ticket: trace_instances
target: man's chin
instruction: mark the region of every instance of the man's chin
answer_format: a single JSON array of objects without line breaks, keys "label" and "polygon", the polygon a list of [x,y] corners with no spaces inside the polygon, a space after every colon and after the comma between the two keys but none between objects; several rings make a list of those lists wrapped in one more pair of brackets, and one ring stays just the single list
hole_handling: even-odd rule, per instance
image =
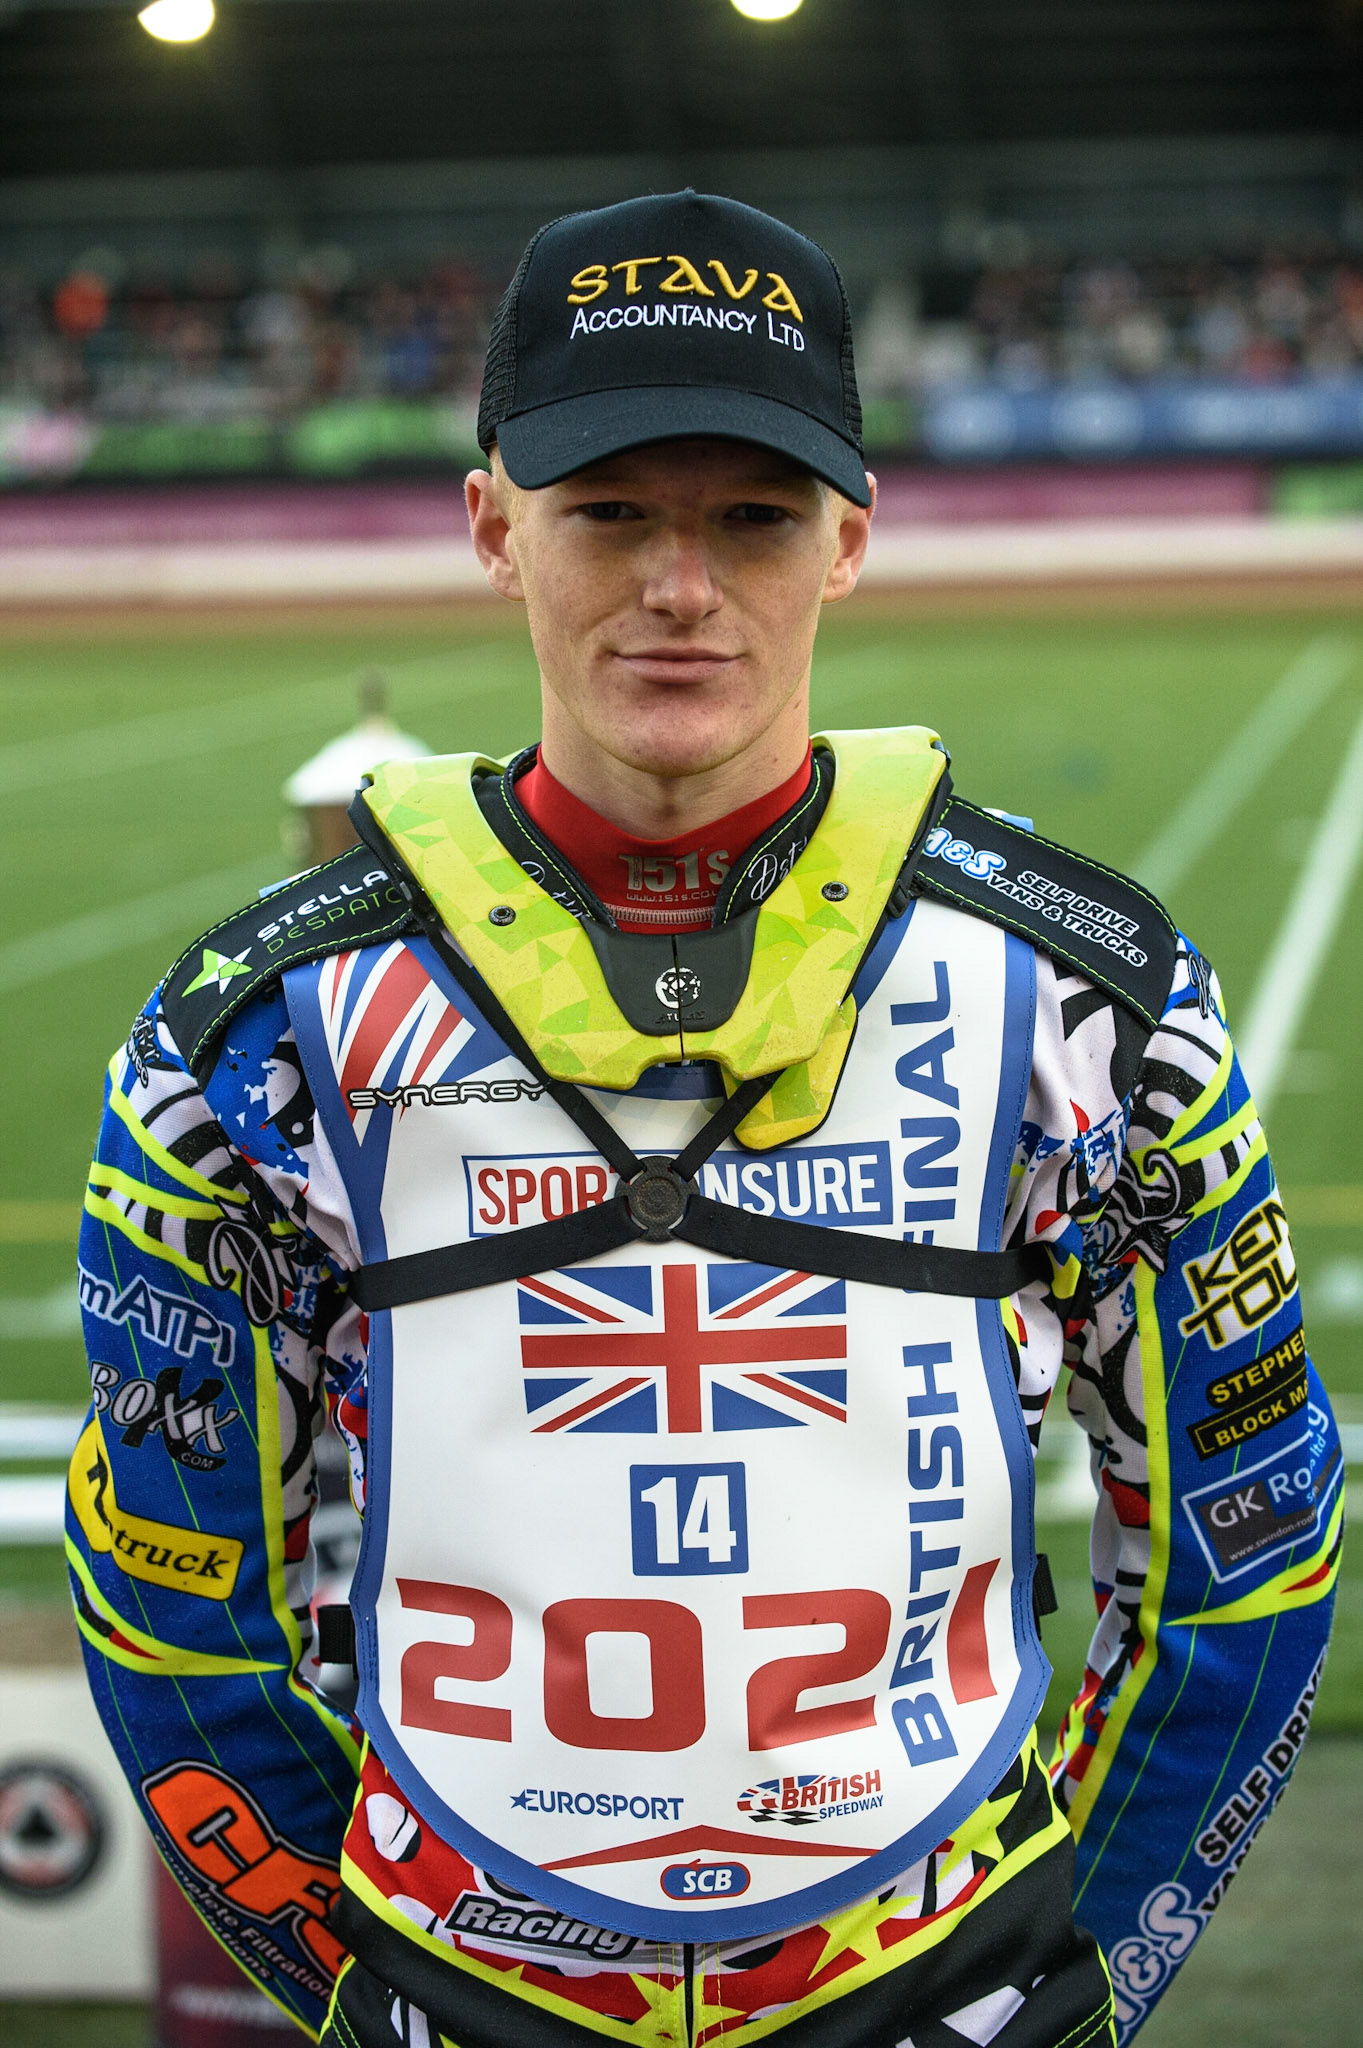
[{"label": "man's chin", "polygon": [[610,735],[606,748],[623,765],[639,773],[667,781],[680,781],[720,771],[743,752],[746,742],[729,736],[666,735],[631,736],[632,743],[626,744],[624,734]]}]

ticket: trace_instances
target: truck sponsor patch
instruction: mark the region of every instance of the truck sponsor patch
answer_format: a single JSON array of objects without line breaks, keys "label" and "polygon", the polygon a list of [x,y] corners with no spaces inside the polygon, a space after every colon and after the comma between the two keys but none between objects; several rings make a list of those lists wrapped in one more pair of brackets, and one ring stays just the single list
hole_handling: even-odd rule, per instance
[{"label": "truck sponsor patch", "polygon": [[114,1563],[124,1574],[161,1587],[219,1601],[228,1600],[234,1588],[244,1549],[242,1541],[179,1525],[171,1525],[125,1511],[118,1503],[98,1417],[86,1425],[73,1454],[69,1474],[69,1493],[74,1512],[93,1552],[111,1554]]}]

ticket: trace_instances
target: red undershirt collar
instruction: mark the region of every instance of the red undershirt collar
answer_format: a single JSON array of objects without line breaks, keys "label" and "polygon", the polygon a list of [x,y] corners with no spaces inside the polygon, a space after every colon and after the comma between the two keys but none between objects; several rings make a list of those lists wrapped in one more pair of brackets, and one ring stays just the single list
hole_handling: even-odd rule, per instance
[{"label": "red undershirt collar", "polygon": [[516,796],[539,831],[560,849],[624,931],[674,932],[708,927],[724,879],[735,860],[805,794],[812,769],[808,751],[797,772],[776,788],[722,818],[686,834],[659,840],[638,839],[600,816],[553,777],[538,757],[516,783]]}]

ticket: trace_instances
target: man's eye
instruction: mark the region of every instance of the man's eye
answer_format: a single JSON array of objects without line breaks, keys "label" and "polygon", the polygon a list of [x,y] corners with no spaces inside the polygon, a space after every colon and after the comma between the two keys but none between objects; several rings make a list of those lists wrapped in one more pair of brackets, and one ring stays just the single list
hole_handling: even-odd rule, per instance
[{"label": "man's eye", "polygon": [[784,507],[758,502],[748,502],[734,507],[729,516],[743,523],[758,525],[773,525],[784,522],[791,516]]},{"label": "man's eye", "polygon": [[617,522],[630,517],[633,509],[626,501],[593,501],[580,508],[587,518],[597,522],[606,523]]}]

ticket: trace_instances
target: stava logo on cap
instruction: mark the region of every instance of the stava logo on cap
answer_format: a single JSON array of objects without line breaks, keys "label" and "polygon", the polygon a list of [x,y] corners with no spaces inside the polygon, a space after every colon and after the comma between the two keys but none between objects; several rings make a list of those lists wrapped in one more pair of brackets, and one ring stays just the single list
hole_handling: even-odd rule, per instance
[{"label": "stava logo on cap", "polygon": [[869,504],[846,294],[835,263],[822,248],[784,223],[738,201],[687,190],[563,216],[533,237],[494,321],[477,427],[481,446],[497,449],[508,476],[524,489],[544,488],[604,458],[651,443],[711,436],[751,442],[785,455],[862,507]]},{"label": "stava logo on cap", "polygon": [[[662,293],[716,299],[716,290],[703,279],[699,268],[684,256],[670,255],[627,259],[609,264],[598,262],[585,266],[570,280],[575,289],[566,294],[569,305],[583,306],[610,292],[612,274],[624,273],[624,296],[637,297],[645,288],[639,277],[640,270],[666,262],[675,266],[666,278],[646,280]],[[791,313],[801,323],[804,316],[792,290],[780,274],[770,270],[765,273],[772,287],[759,301],[768,310]],[[704,266],[715,273],[718,282],[730,300],[740,301],[752,293],[760,274],[757,268],[746,267],[743,285],[737,285],[724,262],[710,257]]]}]

